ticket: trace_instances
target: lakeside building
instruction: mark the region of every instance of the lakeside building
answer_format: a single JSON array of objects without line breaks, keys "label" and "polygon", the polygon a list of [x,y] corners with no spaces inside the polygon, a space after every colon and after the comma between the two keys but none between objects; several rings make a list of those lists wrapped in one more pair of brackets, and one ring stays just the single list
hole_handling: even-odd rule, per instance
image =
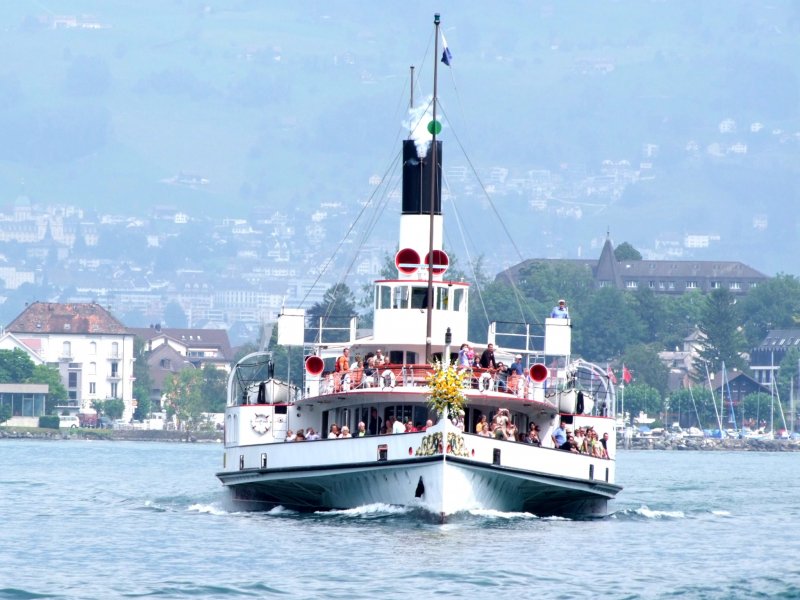
[{"label": "lakeside building", "polygon": [[[756,380],[760,383],[768,386],[776,377],[781,363],[792,348],[800,349],[800,328],[769,330],[766,336],[759,345],[751,349],[750,356],[750,367]],[[800,374],[800,363],[797,368]]]},{"label": "lakeside building", "polygon": [[766,275],[738,261],[723,261],[631,260],[617,261],[611,239],[607,238],[598,259],[528,259],[498,274],[495,280],[502,281],[524,282],[526,270],[538,263],[564,264],[568,263],[586,267],[591,273],[596,288],[610,287],[632,291],[642,288],[647,288],[658,294],[678,295],[695,290],[706,292],[719,288],[726,288],[736,295],[743,295],[768,279]]},{"label": "lakeside building", "polygon": [[123,401],[125,408],[122,418],[131,419],[134,409],[133,389],[134,335],[108,311],[96,303],[77,303],[65,304],[42,302],[33,302],[7,326],[6,330],[28,347],[34,349],[44,362],[58,370],[68,394],[69,403],[81,409],[89,409],[94,400],[119,399]]}]

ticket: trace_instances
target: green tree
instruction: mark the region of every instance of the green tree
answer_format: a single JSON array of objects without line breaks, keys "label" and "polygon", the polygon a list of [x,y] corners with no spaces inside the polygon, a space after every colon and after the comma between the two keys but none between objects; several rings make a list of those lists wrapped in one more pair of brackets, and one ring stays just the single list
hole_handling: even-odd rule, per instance
[{"label": "green tree", "polygon": [[0,405],[0,425],[1,425],[8,421],[12,416],[12,411],[11,406],[7,405],[8,404]]},{"label": "green tree", "polygon": [[202,370],[203,382],[201,393],[202,397],[203,412],[212,412],[217,413],[224,412],[227,401],[227,383],[228,377],[226,372],[211,365],[205,365]]},{"label": "green tree", "polygon": [[151,392],[153,386],[153,382],[147,360],[148,354],[144,340],[138,336],[134,338],[134,353],[135,359],[133,367],[133,371],[135,379],[133,387],[133,394],[137,401],[137,406],[134,412],[134,418],[140,420],[148,417],[152,411]]},{"label": "green tree", "polygon": [[112,419],[120,419],[124,413],[125,406],[123,400],[115,398],[104,400],[96,400],[92,402],[92,407],[100,414]]},{"label": "green tree", "polygon": [[721,369],[724,362],[726,369],[734,369],[747,370],[742,354],[746,343],[739,326],[740,321],[735,299],[730,291],[725,288],[716,288],[707,295],[705,304],[702,311],[700,330],[705,336],[694,365],[697,373],[705,373],[705,362],[712,373]]},{"label": "green tree", "polygon": [[180,372],[167,375],[164,385],[164,403],[168,418],[176,416],[180,424],[189,430],[194,430],[199,423],[200,413],[204,412],[202,388],[204,383],[202,371],[194,368],[184,368]]},{"label": "green tree", "polygon": [[612,287],[606,287],[599,290],[585,301],[585,306],[578,320],[573,313],[573,353],[595,362],[605,362],[610,358],[620,356],[630,344],[639,343],[643,340],[645,328],[634,307],[635,301],[632,296]]},{"label": "green tree", "polygon": [[659,417],[663,407],[663,401],[661,396],[656,389],[646,384],[635,383],[625,386],[624,395],[624,406],[625,412],[630,414],[631,419],[638,416],[641,411],[651,417]]},{"label": "green tree", "polygon": [[705,296],[700,290],[694,290],[675,297],[669,296],[659,297],[659,303],[663,307],[664,313],[661,329],[656,339],[667,349],[682,348],[684,338],[688,336],[700,323],[702,315],[702,310],[705,305]]},{"label": "green tree", "polygon": [[34,364],[27,353],[18,348],[11,350],[0,350],[0,382],[5,383],[20,383],[28,381],[34,371]]},{"label": "green tree", "polygon": [[793,392],[796,399],[800,393],[800,352],[800,348],[792,347],[784,356],[780,363],[776,380],[776,388],[778,396],[784,404],[791,396]]},{"label": "green tree", "polygon": [[614,249],[614,256],[618,262],[631,261],[638,261],[642,260],[642,256],[640,252],[628,242],[623,242]]},{"label": "green tree", "polygon": [[663,399],[667,395],[668,370],[660,359],[658,353],[661,348],[657,343],[651,344],[636,344],[628,346],[623,354],[622,361],[631,373],[637,384],[646,384],[655,389]]},{"label": "green tree", "polygon": [[58,370],[52,367],[45,365],[35,365],[32,373],[27,381],[29,383],[47,384],[49,389],[45,404],[45,412],[50,415],[55,411],[55,407],[61,402],[67,399],[68,396],[67,391],[62,382],[60,374]]},{"label": "green tree", "polygon": [[748,291],[747,295],[740,300],[742,313],[744,317],[744,329],[748,346],[756,346],[763,340],[770,329],[790,328],[796,327],[800,321],[800,279],[792,275],[778,274],[776,277],[769,279],[758,286]]},{"label": "green tree", "polygon": [[[307,312],[307,321],[306,342],[318,341],[329,342],[343,342],[349,339],[349,329],[351,318],[357,314],[354,297],[349,287],[342,283],[330,287],[325,293],[322,301],[314,304]],[[322,340],[318,339],[322,334]]]},{"label": "green tree", "polygon": [[678,420],[684,426],[696,426],[702,429],[712,426],[716,427],[717,419],[712,402],[712,395],[706,386],[694,386],[690,389],[686,388],[673,392],[669,398],[670,417],[674,420]]}]

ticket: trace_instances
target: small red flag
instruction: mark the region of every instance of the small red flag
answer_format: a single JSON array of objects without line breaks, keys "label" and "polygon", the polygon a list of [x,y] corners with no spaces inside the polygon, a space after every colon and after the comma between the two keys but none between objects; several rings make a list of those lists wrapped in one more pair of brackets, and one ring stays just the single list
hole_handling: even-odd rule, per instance
[{"label": "small red flag", "polygon": [[623,381],[627,384],[631,382],[632,380],[632,376],[630,372],[624,364],[623,365]]},{"label": "small red flag", "polygon": [[617,379],[612,369],[608,365],[607,370],[607,375],[612,384],[617,384]]}]

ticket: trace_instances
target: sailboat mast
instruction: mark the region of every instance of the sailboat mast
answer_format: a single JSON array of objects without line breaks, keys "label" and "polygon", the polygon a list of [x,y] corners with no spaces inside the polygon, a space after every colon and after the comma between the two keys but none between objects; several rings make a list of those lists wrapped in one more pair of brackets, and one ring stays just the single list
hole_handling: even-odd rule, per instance
[{"label": "sailboat mast", "polygon": [[[431,177],[431,192],[429,232],[428,273],[426,328],[426,359],[429,364],[433,361],[432,344],[433,288],[434,240],[434,199],[436,195],[437,176]],[[437,124],[436,118],[437,106],[438,52],[438,46],[440,19],[440,14],[436,12],[434,16],[435,34],[434,70],[432,109],[432,124],[430,128],[432,136],[431,149],[431,164],[435,174],[438,157],[437,152],[436,136]]]}]

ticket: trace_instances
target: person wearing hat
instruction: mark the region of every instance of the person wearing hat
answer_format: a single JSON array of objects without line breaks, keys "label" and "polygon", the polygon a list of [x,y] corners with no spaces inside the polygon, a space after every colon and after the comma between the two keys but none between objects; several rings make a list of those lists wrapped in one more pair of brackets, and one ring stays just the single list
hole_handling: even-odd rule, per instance
[{"label": "person wearing hat", "polygon": [[522,363],[522,357],[519,353],[515,357],[515,361],[508,367],[508,371],[509,375],[515,374],[519,376],[524,376],[524,366]]},{"label": "person wearing hat", "polygon": [[550,318],[558,318],[569,319],[569,315],[565,300],[561,298],[558,302],[558,305],[553,308],[550,315]]}]

